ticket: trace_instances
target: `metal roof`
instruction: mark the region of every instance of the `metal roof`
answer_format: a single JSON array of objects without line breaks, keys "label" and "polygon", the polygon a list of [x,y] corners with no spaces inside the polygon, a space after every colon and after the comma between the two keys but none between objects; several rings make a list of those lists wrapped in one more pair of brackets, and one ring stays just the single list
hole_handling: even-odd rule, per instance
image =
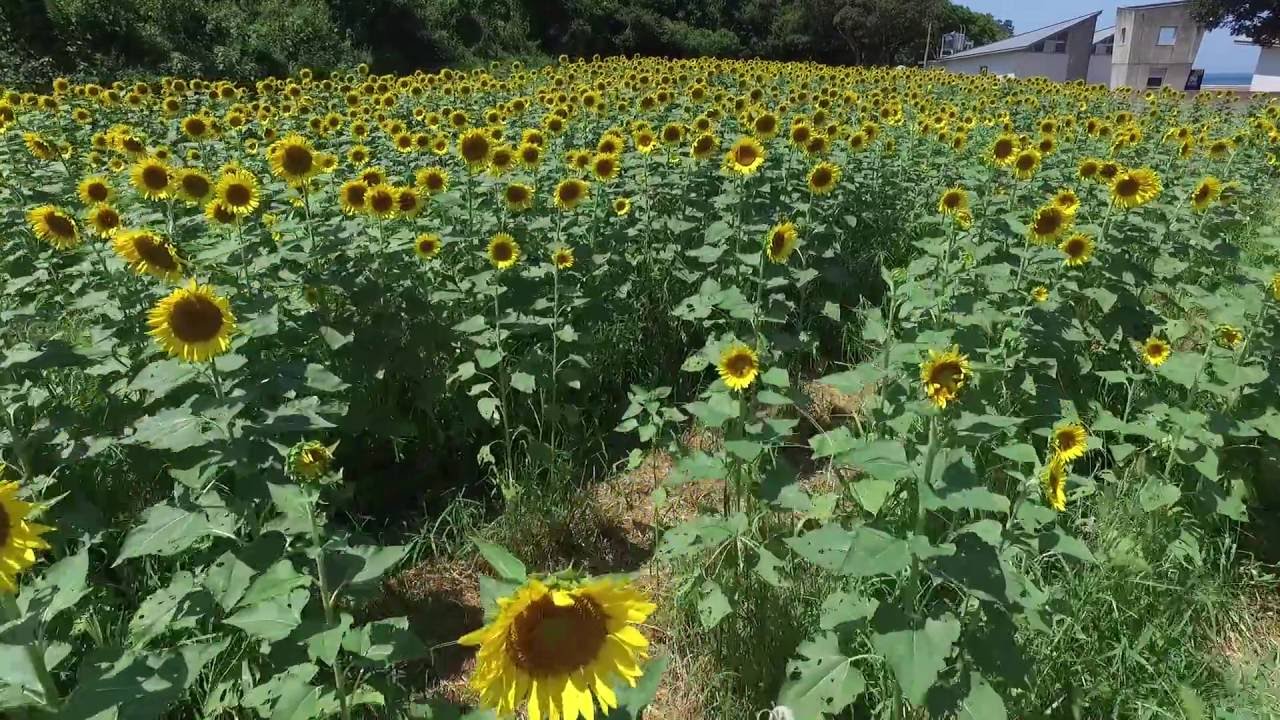
[{"label": "metal roof", "polygon": [[1115,32],[1115,25],[1096,30],[1092,42],[1096,44],[1110,37],[1114,36]]},{"label": "metal roof", "polygon": [[943,57],[938,62],[945,63],[950,60],[993,54],[1019,51],[1023,50],[1040,41],[1048,38],[1057,33],[1081,23],[1096,19],[1102,11],[1095,12],[1023,33],[989,44]]}]

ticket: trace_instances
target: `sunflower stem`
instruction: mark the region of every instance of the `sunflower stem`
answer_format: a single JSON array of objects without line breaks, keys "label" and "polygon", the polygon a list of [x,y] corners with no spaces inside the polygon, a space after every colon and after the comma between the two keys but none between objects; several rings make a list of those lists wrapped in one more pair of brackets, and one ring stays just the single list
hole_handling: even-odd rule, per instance
[{"label": "sunflower stem", "polygon": [[[44,660],[45,644],[42,640],[33,638],[31,642],[24,644],[24,651],[32,668],[35,672],[43,694],[44,705],[47,710],[56,713],[62,704],[60,693]],[[17,620],[22,617],[14,595],[0,592],[0,621],[8,621]]]},{"label": "sunflower stem", "polygon": [[[916,501],[914,531],[915,535],[924,536],[926,531],[927,511],[925,504],[926,490],[930,485],[937,456],[940,450],[939,416],[935,414],[929,418],[928,441],[923,472],[917,479],[915,496]],[[922,567],[918,557],[914,555],[906,589],[908,594],[907,607],[911,613],[915,614],[917,610],[916,606],[920,597]]]},{"label": "sunflower stem", "polygon": [[[336,593],[331,593],[327,571],[324,559],[323,541],[316,518],[318,509],[313,498],[307,502],[311,526],[311,534],[316,553],[317,580],[327,629],[332,629],[336,624],[334,604]],[[335,654],[332,666],[335,688],[339,700],[340,714],[343,720],[350,720],[351,714],[348,702],[343,664],[340,650]]]},{"label": "sunflower stem", "polygon": [[508,500],[514,496],[515,490],[513,460],[512,436],[508,416],[508,381],[505,358],[501,344],[502,336],[499,297],[500,284],[496,277],[493,286],[493,294],[495,326],[495,349],[498,354],[498,362],[500,414],[504,438],[504,460],[506,479],[504,495]]}]

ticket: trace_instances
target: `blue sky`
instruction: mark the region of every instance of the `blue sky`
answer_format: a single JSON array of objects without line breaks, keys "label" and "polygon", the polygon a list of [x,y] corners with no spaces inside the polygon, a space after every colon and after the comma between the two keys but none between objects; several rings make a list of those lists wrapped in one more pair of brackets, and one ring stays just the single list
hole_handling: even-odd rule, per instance
[{"label": "blue sky", "polygon": [[[1030,2],[1026,0],[959,0],[959,3],[977,11],[990,13],[999,19],[1009,19],[1014,22],[1015,32],[1024,32],[1048,25],[1095,10],[1103,10],[1098,22],[1098,28],[1114,25],[1115,10],[1118,5],[1141,4],[1140,2],[1121,2],[1102,0],[1082,0],[1069,6],[1065,3],[1051,2]],[[1256,64],[1259,48],[1235,45],[1229,33],[1220,29],[1206,35],[1199,52],[1195,66],[1212,73],[1235,72],[1252,72]]]}]

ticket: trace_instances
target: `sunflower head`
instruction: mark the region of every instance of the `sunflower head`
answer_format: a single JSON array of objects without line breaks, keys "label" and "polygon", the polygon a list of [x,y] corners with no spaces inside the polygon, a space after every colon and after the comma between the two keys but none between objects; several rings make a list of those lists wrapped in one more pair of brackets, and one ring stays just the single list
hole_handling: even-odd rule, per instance
[{"label": "sunflower head", "polygon": [[1068,462],[1055,456],[1043,470],[1042,483],[1046,501],[1049,506],[1059,512],[1066,511],[1066,494],[1065,490],[1068,471]]},{"label": "sunflower head", "polygon": [[490,241],[487,248],[487,254],[491,263],[499,270],[505,270],[511,268],[518,262],[520,255],[520,249],[518,244],[511,235],[504,233],[497,233]]},{"label": "sunflower head", "polygon": [[798,237],[798,231],[795,225],[789,221],[784,221],[777,224],[770,229],[765,238],[764,249],[767,259],[776,264],[781,264],[787,261],[797,245]]},{"label": "sunflower head", "polygon": [[90,208],[86,215],[86,219],[97,235],[104,237],[109,237],[116,232],[123,221],[119,213],[111,204],[101,203]]},{"label": "sunflower head", "polygon": [[551,261],[556,270],[566,270],[573,267],[575,260],[574,253],[571,248],[564,246],[559,246],[551,253]]},{"label": "sunflower head", "polygon": [[442,247],[442,239],[438,234],[432,233],[423,233],[416,237],[414,246],[415,252],[422,259],[427,260],[435,258],[439,253]]},{"label": "sunflower head", "polygon": [[98,175],[92,175],[82,179],[77,188],[77,193],[80,199],[86,206],[90,206],[111,201],[115,194],[113,189],[105,177]]},{"label": "sunflower head", "polygon": [[810,191],[815,194],[822,195],[829,193],[838,185],[842,172],[840,166],[827,162],[819,162],[810,172],[807,179],[807,183]]},{"label": "sunflower head", "polygon": [[368,188],[366,199],[366,209],[368,213],[379,219],[386,219],[395,215],[397,211],[397,193],[395,188],[385,183],[381,183]]},{"label": "sunflower head", "polygon": [[215,186],[214,193],[217,199],[225,209],[239,217],[247,216],[258,208],[260,200],[258,181],[251,173],[242,169],[236,169],[222,175]]},{"label": "sunflower head", "polygon": [[130,179],[138,193],[148,200],[155,200],[162,199],[168,196],[171,190],[172,173],[167,164],[157,158],[143,158],[135,164],[130,173]]},{"label": "sunflower head", "polygon": [[178,195],[189,204],[196,205],[205,202],[214,189],[211,179],[201,170],[194,168],[186,168],[178,171],[175,185]]},{"label": "sunflower head", "polygon": [[1152,170],[1148,168],[1136,169],[1119,171],[1111,182],[1111,188],[1110,192],[1112,201],[1115,206],[1127,209],[1144,205],[1154,200],[1163,191],[1158,175]]},{"label": "sunflower head", "polygon": [[554,189],[554,201],[556,206],[563,210],[571,210],[576,207],[589,196],[589,185],[584,181],[577,178],[570,178],[560,182]]},{"label": "sunflower head", "polygon": [[369,188],[361,179],[353,179],[345,182],[339,189],[339,200],[342,211],[347,214],[352,215],[366,212]]},{"label": "sunflower head", "polygon": [[473,128],[464,132],[458,142],[458,151],[460,156],[470,169],[474,171],[482,168],[488,164],[493,148],[493,143],[491,138],[485,131]]},{"label": "sunflower head", "polygon": [[273,143],[268,154],[269,161],[272,173],[294,186],[301,186],[321,171],[315,151],[307,140],[298,135],[291,134]]},{"label": "sunflower head", "polygon": [[945,409],[948,404],[954,402],[969,381],[972,376],[971,366],[967,355],[959,353],[958,348],[954,346],[948,350],[940,351],[930,349],[926,360],[921,363],[921,380],[926,397],[940,409]]},{"label": "sunflower head", "polygon": [[1072,223],[1072,217],[1056,204],[1051,204],[1040,207],[1035,213],[1028,230],[1033,241],[1037,243],[1046,243],[1060,236]]},{"label": "sunflower head", "polygon": [[1214,336],[1215,342],[1222,348],[1233,351],[1238,349],[1243,343],[1245,338],[1243,332],[1238,328],[1234,326],[1226,324],[1222,324],[1215,329]]},{"label": "sunflower head", "polygon": [[1040,285],[1033,287],[1029,294],[1033,302],[1040,303],[1046,302],[1049,297],[1049,289],[1045,286]]},{"label": "sunflower head", "polygon": [[1037,148],[1027,148],[1022,150],[1015,155],[1010,163],[1017,178],[1023,180],[1027,180],[1034,176],[1041,164],[1042,154]]},{"label": "sunflower head", "polygon": [[1217,177],[1209,176],[1201,180],[1193,191],[1189,201],[1196,212],[1204,212],[1217,200],[1222,191],[1222,183]]},{"label": "sunflower head", "polygon": [[1157,337],[1151,337],[1144,342],[1142,346],[1142,357],[1144,362],[1151,367],[1158,367],[1168,360],[1172,353],[1172,349],[1169,343]]},{"label": "sunflower head", "polygon": [[990,151],[990,157],[993,162],[999,165],[1007,165],[1011,163],[1018,151],[1018,137],[1011,134],[1003,134],[995,139],[992,144]]},{"label": "sunflower head", "polygon": [[945,215],[955,215],[961,211],[966,210],[969,206],[969,194],[962,188],[957,186],[945,190],[940,197],[938,207],[939,213]]},{"label": "sunflower head", "polygon": [[748,176],[757,172],[765,160],[765,150],[759,141],[753,137],[745,136],[735,141],[725,156],[725,167],[732,172],[741,176]]},{"label": "sunflower head", "polygon": [[140,229],[136,230],[121,230],[115,233],[112,242],[114,251],[138,274],[147,274],[164,280],[173,281],[181,278],[183,267],[182,263],[170,242],[149,230]]},{"label": "sunflower head", "polygon": [[618,197],[613,200],[611,205],[615,215],[620,217],[628,215],[630,212],[632,207],[632,203],[630,199],[626,197]]},{"label": "sunflower head", "polygon": [[1093,239],[1087,235],[1081,233],[1077,233],[1068,237],[1059,244],[1059,249],[1064,255],[1064,264],[1073,267],[1082,266],[1091,260],[1095,245]]},{"label": "sunflower head", "polygon": [[286,474],[297,482],[304,483],[311,483],[322,482],[329,477],[333,462],[336,445],[327,446],[318,441],[302,441],[290,448],[286,457]]},{"label": "sunflower head", "polygon": [[33,566],[37,559],[36,551],[48,550],[51,546],[40,537],[53,529],[30,521],[35,506],[18,498],[19,484],[9,479],[6,472],[0,476],[0,594],[15,594],[18,588],[17,575]]},{"label": "sunflower head", "polygon": [[518,212],[532,208],[534,196],[534,188],[526,184],[520,183],[511,183],[504,189],[503,196],[508,209],[513,212]]},{"label": "sunflower head", "polygon": [[718,139],[714,134],[708,133],[702,133],[695,138],[690,150],[691,156],[699,160],[705,160],[715,153],[718,147]]},{"label": "sunflower head", "polygon": [[1094,180],[1098,178],[1101,165],[1100,161],[1094,158],[1086,158],[1080,162],[1078,169],[1078,175],[1081,179],[1088,180]]},{"label": "sunflower head", "polygon": [[607,182],[617,177],[620,169],[620,161],[618,156],[613,154],[598,153],[592,158],[591,165],[592,172],[598,180]]},{"label": "sunflower head", "polygon": [[204,215],[206,219],[210,224],[229,225],[237,223],[239,216],[228,208],[219,200],[215,198],[206,203],[204,209]]},{"label": "sunflower head", "polygon": [[1055,193],[1053,203],[1070,215],[1075,215],[1078,211],[1081,205],[1080,199],[1076,192],[1068,188],[1064,188]]},{"label": "sunflower head", "polygon": [[210,285],[197,285],[193,279],[187,286],[178,288],[155,305],[149,313],[148,323],[151,328],[149,332],[169,355],[190,362],[204,362],[226,352],[230,347],[230,338],[236,328],[236,322],[226,299],[216,294]]},{"label": "sunflower head", "polygon": [[1068,462],[1073,461],[1083,456],[1087,449],[1088,434],[1083,425],[1077,422],[1066,422],[1055,427],[1051,435],[1050,448],[1053,457]]},{"label": "sunflower head", "polygon": [[32,209],[27,214],[28,221],[33,233],[40,239],[45,241],[59,249],[69,249],[79,244],[80,240],[79,232],[74,219],[71,215],[63,210],[52,205],[43,205]]},{"label": "sunflower head", "polygon": [[447,190],[449,182],[449,175],[445,169],[438,167],[429,167],[419,169],[415,174],[415,184],[429,194],[434,195]]},{"label": "sunflower head", "polygon": [[732,391],[741,391],[749,387],[755,380],[759,372],[759,361],[758,356],[754,350],[743,343],[735,341],[728,346],[721,354],[717,367],[719,376],[726,386]]}]

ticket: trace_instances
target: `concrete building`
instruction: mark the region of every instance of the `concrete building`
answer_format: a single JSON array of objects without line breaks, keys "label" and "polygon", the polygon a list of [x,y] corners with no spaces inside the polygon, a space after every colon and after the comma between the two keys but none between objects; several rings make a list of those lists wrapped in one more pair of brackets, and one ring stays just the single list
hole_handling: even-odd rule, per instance
[{"label": "concrete building", "polygon": [[951,72],[971,74],[986,73],[1002,75],[1009,74],[1019,77],[1044,77],[1058,81],[1084,80],[1088,73],[1099,11],[1010,37],[991,44],[959,52],[940,58],[937,63]]},{"label": "concrete building", "polygon": [[[1124,86],[1139,89],[1167,87],[1184,90],[1206,30],[1192,18],[1192,0],[1173,1],[1119,7],[1114,27],[1096,29],[1097,12],[940,58],[937,63],[951,72],[1009,74],[1019,77],[1041,76],[1058,81],[1081,80],[1114,88]],[[1276,51],[1270,66],[1280,76],[1280,50]]]},{"label": "concrete building", "polygon": [[[1259,56],[1250,87],[1251,92],[1261,92],[1280,93],[1280,45],[1272,45],[1268,46],[1261,46]],[[1247,41],[1237,40],[1236,43],[1242,45],[1255,45]]]},{"label": "concrete building", "polygon": [[1183,91],[1205,33],[1205,28],[1197,23],[1191,13],[1193,3],[1188,0],[1147,4],[1117,8],[1110,82],[1112,88],[1124,86],[1137,89],[1168,87]]}]

